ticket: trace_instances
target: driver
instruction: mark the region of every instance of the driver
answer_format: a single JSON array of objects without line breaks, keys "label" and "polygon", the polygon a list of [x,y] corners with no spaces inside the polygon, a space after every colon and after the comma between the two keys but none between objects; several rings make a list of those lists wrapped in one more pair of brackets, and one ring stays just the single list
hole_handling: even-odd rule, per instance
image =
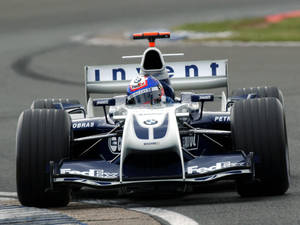
[{"label": "driver", "polygon": [[143,75],[139,75],[134,79],[133,79],[128,87],[127,92],[127,104],[157,104],[163,102],[168,102],[165,93],[164,89],[160,82],[155,78],[151,76]]}]

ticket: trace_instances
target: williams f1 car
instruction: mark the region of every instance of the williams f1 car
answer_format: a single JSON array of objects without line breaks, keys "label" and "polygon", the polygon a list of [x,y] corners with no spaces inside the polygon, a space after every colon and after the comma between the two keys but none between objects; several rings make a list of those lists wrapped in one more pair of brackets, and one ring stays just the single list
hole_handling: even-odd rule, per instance
[{"label": "williams f1 car", "polygon": [[[85,67],[86,106],[81,105],[78,100],[62,99],[40,99],[33,102],[30,108],[21,113],[18,123],[16,140],[17,156],[16,163],[17,190],[19,201],[26,206],[46,207],[67,205],[70,199],[70,189],[87,186],[102,190],[107,189],[137,190],[146,186],[163,185],[167,187],[178,185],[195,185],[227,179],[236,180],[237,192],[242,196],[275,195],[285,194],[289,186],[289,160],[283,97],[282,92],[275,87],[242,88],[232,91],[229,98],[227,75],[227,60],[214,60],[165,63],[164,58],[181,54],[163,54],[155,45],[155,39],[171,37],[169,33],[154,33],[135,34],[133,39],[149,39],[149,46],[142,55],[127,56],[123,58],[141,58],[141,64],[90,66]],[[139,75],[158,75],[168,79],[173,89],[183,91],[171,101],[146,104],[129,104],[128,97],[125,93],[132,79]],[[208,93],[195,93],[190,90],[217,88],[224,87],[224,91],[219,95]],[[221,101],[219,111],[207,111],[204,106],[215,100]],[[118,94],[113,97],[97,98],[97,94]],[[103,108],[103,116],[95,116],[98,107]]]}]

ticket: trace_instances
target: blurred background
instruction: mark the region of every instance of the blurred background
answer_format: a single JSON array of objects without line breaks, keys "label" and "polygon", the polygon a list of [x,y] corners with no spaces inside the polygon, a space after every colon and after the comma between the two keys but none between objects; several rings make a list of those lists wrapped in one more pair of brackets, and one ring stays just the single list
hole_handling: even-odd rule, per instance
[{"label": "blurred background", "polygon": [[[120,56],[142,54],[147,42],[132,42],[128,40],[128,34],[144,31],[171,30],[181,24],[218,21],[232,19],[264,17],[270,15],[300,9],[299,0],[219,0],[188,0],[184,1],[170,0],[159,1],[129,0],[124,1],[118,0],[87,0],[83,1],[71,0],[1,0],[0,5],[0,144],[0,191],[16,191],[15,182],[15,133],[19,114],[30,105],[34,99],[52,97],[66,97],[78,99],[84,104],[84,82],[83,69],[84,65],[92,65],[138,63],[138,60],[123,60]],[[157,46],[165,53],[184,52],[186,56],[173,59],[179,61],[211,59],[229,59],[229,76],[231,88],[270,85],[278,86],[282,90],[285,97],[290,151],[291,157],[292,181],[290,190],[286,196],[254,200],[244,203],[232,189],[221,195],[197,194],[189,199],[190,203],[184,201],[156,203],[161,207],[165,207],[192,217],[198,221],[203,221],[208,224],[299,224],[300,219],[298,211],[300,205],[299,190],[299,156],[297,152],[300,145],[299,137],[300,111],[299,45],[297,42],[276,43],[271,44],[205,42],[197,40],[188,41],[184,40],[174,41],[158,42]]]}]

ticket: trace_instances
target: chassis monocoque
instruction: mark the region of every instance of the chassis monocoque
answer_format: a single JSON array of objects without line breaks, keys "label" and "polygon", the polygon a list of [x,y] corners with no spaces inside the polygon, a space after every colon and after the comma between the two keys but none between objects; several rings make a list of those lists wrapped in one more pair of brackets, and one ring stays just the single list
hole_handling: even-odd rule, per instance
[{"label": "chassis monocoque", "polygon": [[[128,84],[129,77],[120,81],[116,80],[116,68],[122,75],[132,68],[136,70],[136,65],[119,66],[86,67],[86,91],[87,103],[85,109],[77,100],[61,99],[43,99],[34,101],[30,109],[26,110],[20,115],[17,131],[17,187],[18,197],[22,205],[39,207],[62,206],[68,204],[71,190],[75,187],[88,186],[100,189],[140,188],[144,185],[166,184],[170,183],[189,185],[205,183],[225,179],[231,179],[236,181],[238,193],[242,196],[273,195],[285,194],[289,186],[289,162],[283,97],[281,91],[275,87],[242,88],[232,92],[231,97],[228,97],[228,89],[219,96],[212,94],[197,94],[190,92],[184,92],[171,103],[151,105],[126,105],[126,96],[118,96],[107,98],[91,98],[90,93],[110,93],[123,92]],[[180,70],[180,66],[185,68],[183,77],[171,77],[171,83],[175,89],[213,88],[227,86],[227,74],[226,61],[185,62],[165,65],[160,51],[154,47],[149,47],[143,55],[139,72],[160,71],[167,70],[170,74]],[[217,111],[208,111],[202,106],[218,98],[221,102],[221,109]],[[93,110],[97,107],[104,107],[104,116],[96,117]],[[203,74],[195,69],[205,66],[211,69],[209,75],[205,69]],[[108,71],[113,72],[105,78],[98,76]],[[189,68],[193,68],[194,76],[190,73]],[[152,61],[157,63],[147,68]]]}]

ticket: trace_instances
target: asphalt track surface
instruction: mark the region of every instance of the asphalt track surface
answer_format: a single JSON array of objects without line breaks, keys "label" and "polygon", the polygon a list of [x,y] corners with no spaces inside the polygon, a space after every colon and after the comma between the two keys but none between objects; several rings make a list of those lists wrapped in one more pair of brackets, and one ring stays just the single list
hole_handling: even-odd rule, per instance
[{"label": "asphalt track surface", "polygon": [[[221,1],[216,0],[204,1],[140,1],[136,0],[124,1],[107,1],[36,0],[0,1],[0,141],[1,145],[0,160],[0,191],[15,191],[15,133],[18,115],[31,104],[33,99],[48,97],[73,97],[84,103],[83,64],[113,64],[126,63],[120,59],[122,55],[138,54],[142,52],[143,47],[86,46],[69,42],[69,36],[85,33],[119,33],[144,29],[165,28],[184,22],[253,16],[258,16],[300,8],[300,1],[292,0],[283,1],[275,0],[260,1],[236,0]],[[194,219],[200,224],[300,224],[299,208],[300,208],[299,178],[300,170],[299,138],[300,130],[300,104],[299,97],[300,93],[299,60],[300,52],[298,47],[207,47],[199,45],[174,45],[161,47],[162,52],[185,52],[185,60],[194,59],[216,59],[229,58],[230,88],[264,85],[274,85],[280,87],[284,92],[291,163],[291,187],[285,196],[242,199],[236,194],[231,184],[224,184],[203,192],[198,191],[190,195],[166,197],[130,197],[103,201],[107,203],[128,207],[145,206],[164,208],[183,214]]]}]

